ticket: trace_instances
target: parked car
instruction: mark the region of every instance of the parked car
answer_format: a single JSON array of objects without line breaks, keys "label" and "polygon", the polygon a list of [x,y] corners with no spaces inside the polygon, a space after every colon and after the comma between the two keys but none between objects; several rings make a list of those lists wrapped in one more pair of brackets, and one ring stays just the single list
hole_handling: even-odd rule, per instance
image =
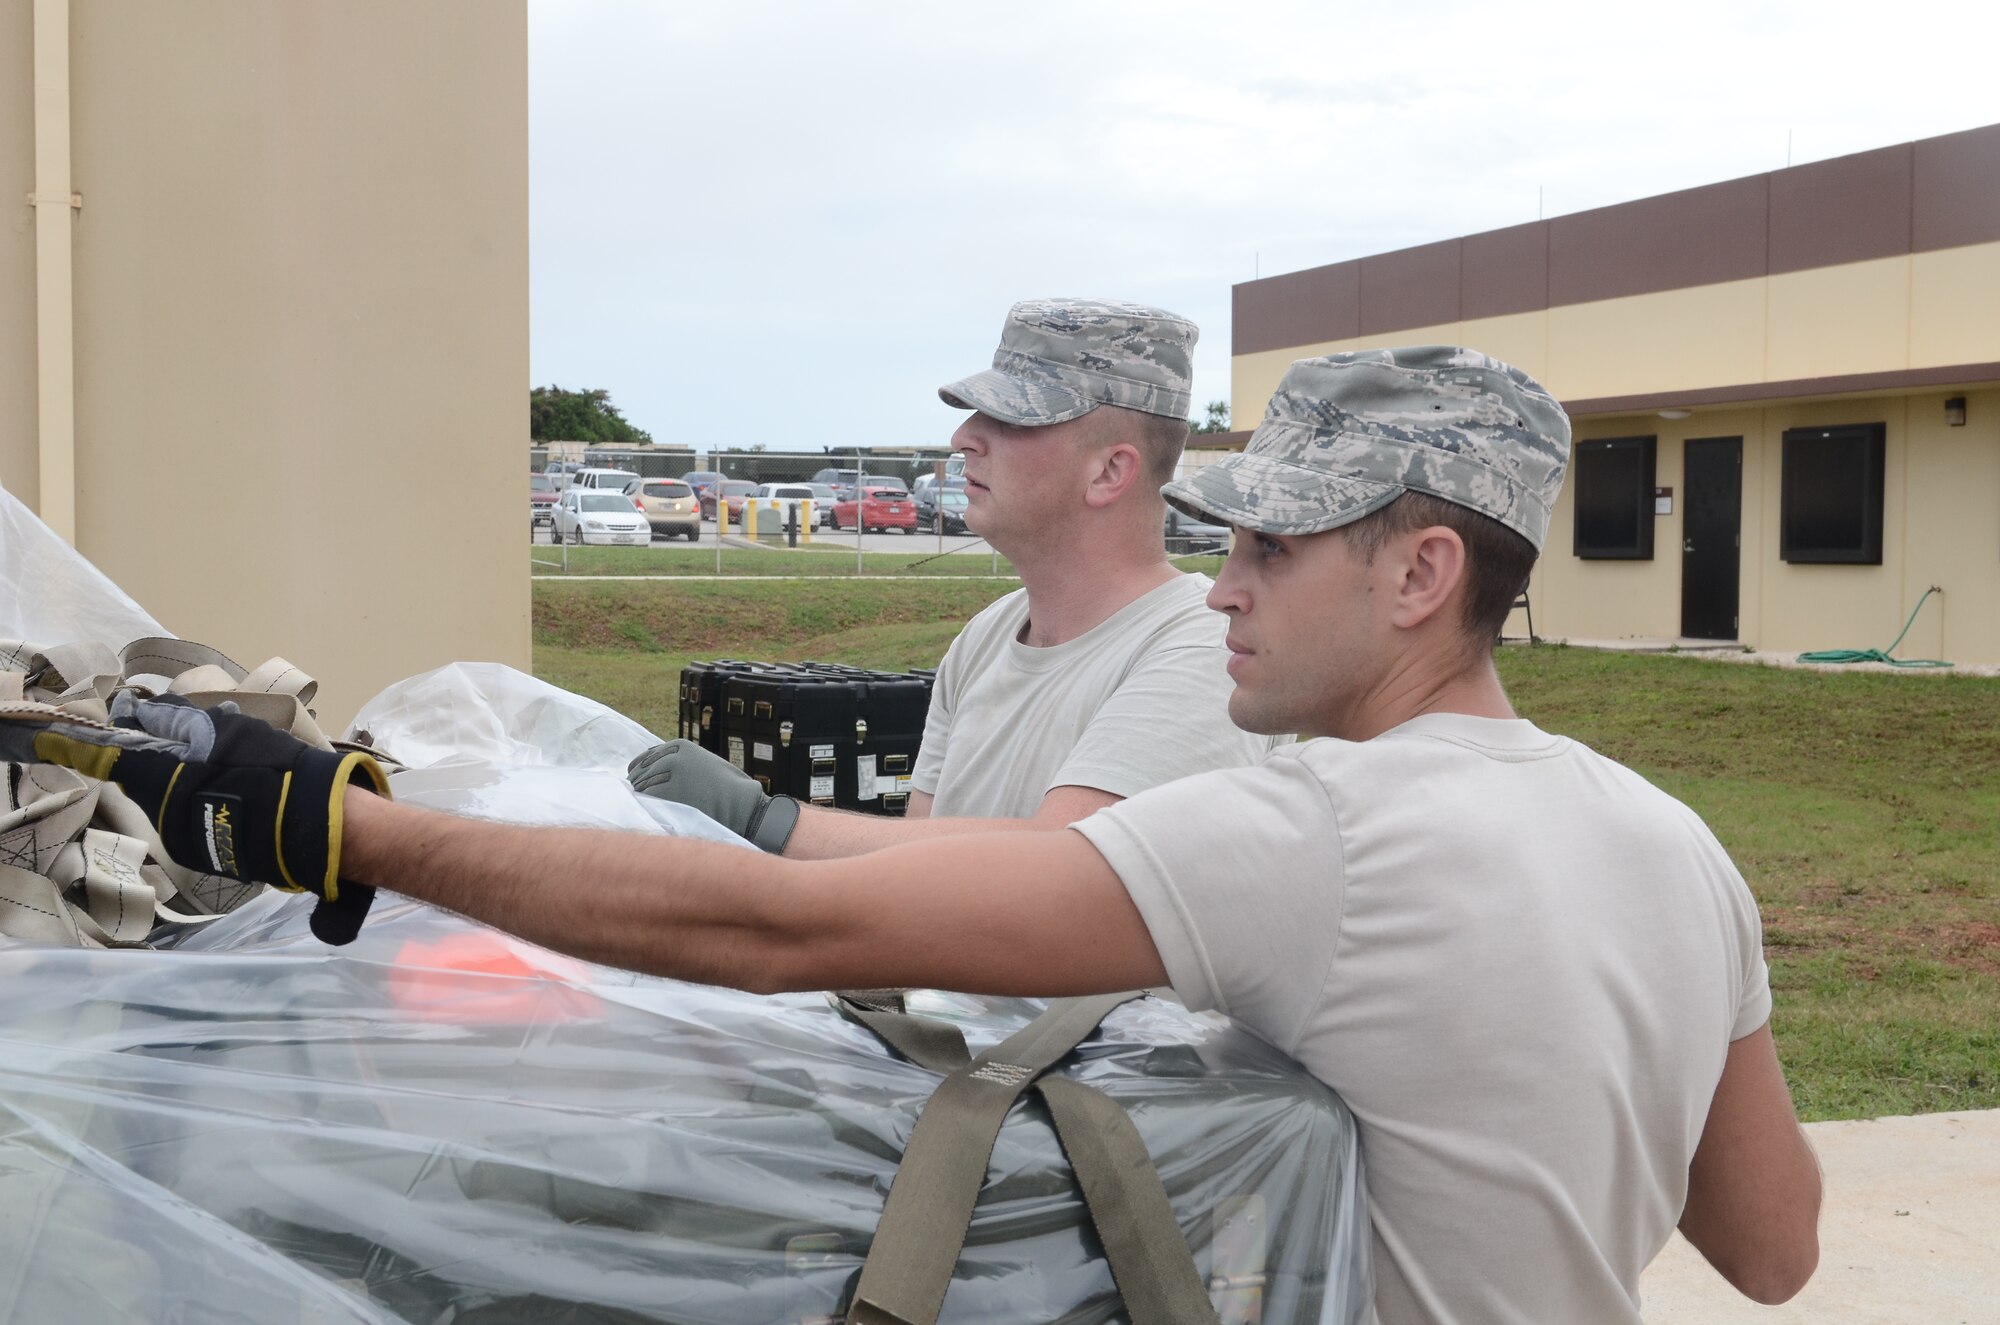
[{"label": "parked car", "polygon": [[549,461],[542,472],[553,480],[558,491],[567,486],[575,473],[585,467],[581,461]]},{"label": "parked car", "polygon": [[530,474],[530,497],[531,531],[544,526],[553,527],[555,508],[559,500],[559,485],[556,478],[546,473]]},{"label": "parked car", "polygon": [[816,524],[820,527],[829,528],[833,527],[833,508],[838,499],[838,495],[832,484],[815,482],[807,484],[814,492]]},{"label": "parked car", "polygon": [[621,492],[589,488],[573,484],[562,495],[556,510],[555,534],[558,542],[649,546],[652,535],[649,521],[634,499]]},{"label": "parked car", "polygon": [[916,526],[915,504],[901,485],[874,484],[863,485],[861,498],[849,498],[835,503],[833,527],[837,529],[859,525],[864,531],[895,528],[907,533],[913,532]]},{"label": "parked car", "polygon": [[851,500],[854,496],[854,489],[857,481],[863,485],[876,484],[887,486],[904,487],[900,480],[878,475],[865,474],[858,470],[829,467],[816,472],[810,482],[827,484],[834,488],[837,500]]},{"label": "parked car", "polygon": [[639,509],[646,515],[653,534],[670,538],[679,536],[697,542],[701,531],[701,519],[697,497],[690,485],[681,480],[646,478],[627,484],[625,495],[634,499]]},{"label": "parked car", "polygon": [[710,487],[725,480],[727,476],[717,471],[696,471],[687,471],[680,476],[680,481],[688,484],[693,490],[697,498],[705,496]]},{"label": "parked car", "polygon": [[605,467],[582,467],[572,477],[570,485],[622,493],[629,484],[641,478],[636,472]]},{"label": "parked car", "polygon": [[[820,499],[812,485],[804,483],[762,483],[747,500],[758,507],[759,532],[767,532],[765,521],[776,518],[782,526],[789,518],[788,511],[807,502],[817,503]],[[813,520],[821,518],[816,504]]]},{"label": "parked car", "polygon": [[929,483],[913,495],[917,526],[923,529],[948,533],[966,533],[965,517],[968,501],[963,481],[946,480],[945,483]]},{"label": "parked car", "polygon": [[716,519],[718,499],[725,502],[732,524],[740,521],[742,510],[742,499],[754,492],[758,485],[744,480],[720,480],[701,493],[699,500],[702,517],[709,520]]},{"label": "parked car", "polygon": [[1227,526],[1201,522],[1169,505],[1165,519],[1164,534],[1167,554],[1171,556],[1208,553],[1227,552],[1231,531]]}]

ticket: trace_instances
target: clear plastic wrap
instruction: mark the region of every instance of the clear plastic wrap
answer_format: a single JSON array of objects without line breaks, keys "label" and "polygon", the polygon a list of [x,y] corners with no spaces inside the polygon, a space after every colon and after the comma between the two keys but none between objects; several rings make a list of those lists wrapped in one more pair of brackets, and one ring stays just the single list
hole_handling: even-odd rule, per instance
[{"label": "clear plastic wrap", "polygon": [[[94,952],[0,945],[6,1048],[0,1067],[0,1321],[41,1322],[824,1322],[856,1277],[913,1120],[938,1078],[895,1057],[816,995],[765,997],[642,977],[572,962],[428,908],[385,896],[356,944],[332,953],[309,938],[301,900],[271,894],[160,951]],[[1367,1318],[1366,1227],[1352,1120],[1331,1094],[1266,1045],[1218,1020],[1148,999],[1115,1012],[1065,1072],[1118,1099],[1145,1138],[1203,1271],[1238,1283],[1217,1293],[1227,1322],[1357,1321]],[[1116,1321],[1124,1318],[1045,1115],[1028,1103],[1005,1125],[942,1319],[955,1322]],[[912,1009],[956,1020],[976,1053],[1021,1025],[1035,1004],[928,994]]]},{"label": "clear plastic wrap", "polygon": [[134,639],[171,634],[123,591],[58,536],[12,494],[0,488],[0,638],[48,644],[95,641],[116,651]]},{"label": "clear plastic wrap", "polygon": [[[758,996],[634,975],[568,960],[442,912],[384,894],[355,944],[328,950],[306,928],[312,899],[268,892],[200,928],[157,931],[150,948],[97,951],[0,942],[0,1325],[334,1325],[626,1325],[633,1322],[829,1325],[857,1276],[913,1123],[939,1078],[897,1057],[817,995]],[[1369,1320],[1368,1228],[1353,1118],[1332,1094],[1282,1055],[1223,1020],[1150,998],[1121,1008],[1060,1072],[1098,1087],[1126,1108],[1152,1155],[1225,1325]],[[459,663],[392,686],[363,708],[354,726],[409,767],[391,782],[398,799],[479,817],[740,840],[700,814],[632,793],[621,770],[656,737],[616,713],[501,666]],[[1125,1316],[1042,1106],[1030,1100],[1008,1117],[941,1318],[944,1322],[1114,1322]],[[164,630],[8,496],[0,495],[0,636],[112,645]],[[1032,1018],[1035,1003],[920,992],[910,1010],[956,1021],[977,1053]]]},{"label": "clear plastic wrap", "polygon": [[471,763],[506,767],[555,766],[623,773],[630,759],[661,740],[641,725],[603,705],[498,663],[458,662],[393,684],[363,705],[348,728],[347,739],[363,738],[412,769]]}]

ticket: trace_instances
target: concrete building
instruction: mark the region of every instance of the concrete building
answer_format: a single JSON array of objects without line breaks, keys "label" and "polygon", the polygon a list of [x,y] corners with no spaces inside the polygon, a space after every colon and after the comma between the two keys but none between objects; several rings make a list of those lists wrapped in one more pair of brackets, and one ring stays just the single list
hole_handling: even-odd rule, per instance
[{"label": "concrete building", "polygon": [[523,0],[174,0],[0,0],[0,174],[13,188],[0,248],[0,480],[172,630],[252,664],[279,653],[319,678],[321,724],[337,730],[384,683],[459,658],[529,664],[529,585],[521,550],[528,332],[526,11]]},{"label": "concrete building", "polygon": [[1515,363],[1550,386],[1574,417],[1574,466],[1530,590],[1537,632],[1564,637],[1723,640],[1772,651],[1888,645],[1930,586],[1938,586],[1897,653],[1972,663],[2000,663],[2000,213],[2000,124],[1261,280],[1234,287],[1233,417],[1254,421],[1291,360],[1350,349],[1420,343],[1461,343]]}]

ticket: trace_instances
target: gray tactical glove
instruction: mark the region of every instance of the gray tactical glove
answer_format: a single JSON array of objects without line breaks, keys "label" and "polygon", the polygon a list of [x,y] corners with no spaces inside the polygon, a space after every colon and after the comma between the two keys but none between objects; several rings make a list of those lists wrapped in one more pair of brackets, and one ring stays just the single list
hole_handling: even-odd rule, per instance
[{"label": "gray tactical glove", "polygon": [[691,741],[677,739],[658,745],[634,758],[628,766],[628,777],[637,792],[688,806],[705,814],[770,854],[781,854],[801,814],[798,801],[787,795],[768,796],[754,778]]}]

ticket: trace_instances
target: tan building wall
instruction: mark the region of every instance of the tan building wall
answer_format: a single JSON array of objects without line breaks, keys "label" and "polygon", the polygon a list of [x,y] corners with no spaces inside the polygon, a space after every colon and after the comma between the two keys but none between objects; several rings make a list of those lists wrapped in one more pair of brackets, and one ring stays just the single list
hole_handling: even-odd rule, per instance
[{"label": "tan building wall", "polygon": [[[1531,591],[1535,628],[1544,635],[1611,639],[1680,637],[1689,440],[1740,437],[1742,501],[1736,637],[1747,646],[1776,651],[1888,646],[1932,584],[1944,591],[1925,605],[1898,654],[2000,664],[2000,317],[2000,124],[1236,286],[1232,409],[1252,419],[1296,358],[1391,345],[1465,344],[1516,364],[1546,384],[1572,413],[1578,440],[1655,437],[1656,486],[1674,489],[1673,511],[1654,516],[1651,560],[1584,560],[1573,554],[1573,491],[1564,491]],[[1881,565],[1793,564],[1781,559],[1783,435],[1789,428],[1882,424],[1884,455]],[[1947,426],[1943,401],[1965,396],[1966,424]],[[1517,611],[1509,631],[1525,632],[1526,615]]]},{"label": "tan building wall", "polygon": [[[280,5],[253,0],[73,0],[70,63],[74,187],[85,200],[74,221],[77,546],[171,629],[252,664],[279,653],[321,678],[321,722],[337,728],[384,683],[459,658],[529,665],[529,587],[520,547],[528,330],[526,14],[522,0],[298,0]],[[0,482],[36,505],[34,218],[10,202],[15,219],[0,248]],[[0,163],[22,198],[33,176],[30,0],[0,6],[0,121]]]},{"label": "tan building wall", "polygon": [[1296,359],[1380,346],[1436,343],[1468,345],[1512,363],[1535,376],[1566,402],[1703,391],[1712,388],[1995,363],[2000,353],[2000,241],[1560,307],[1485,319],[1468,319],[1240,355],[1232,358],[1232,403],[1244,417],[1257,417],[1289,364]]},{"label": "tan building wall", "polygon": [[0,6],[0,90],[0,178],[8,182],[9,192],[0,195],[0,213],[8,222],[0,232],[0,485],[34,505],[39,473],[37,440],[36,253],[33,210],[25,200],[34,180],[32,6],[29,0],[8,0]]},{"label": "tan building wall", "polygon": [[[1577,440],[1652,434],[1657,437],[1656,482],[1675,491],[1673,514],[1656,516],[1652,561],[1585,561],[1573,555],[1573,495],[1566,490],[1552,518],[1548,544],[1530,587],[1537,631],[1545,635],[1593,638],[1673,638],[1680,634],[1685,497],[1684,443],[1691,438],[1740,436],[1744,442],[1738,638],[1747,646],[1774,651],[1888,646],[1932,584],[1944,591],[1924,606],[1896,655],[1973,662],[2000,662],[2000,390],[1967,391],[1967,424],[1955,428],[1945,423],[1945,392],[1888,394],[1747,409],[1703,410],[1677,421],[1652,414],[1578,419]],[[1886,426],[1882,565],[1794,565],[1780,559],[1781,441],[1788,428],[1878,422]],[[1525,632],[1525,618],[1517,612],[1510,630]]]}]

